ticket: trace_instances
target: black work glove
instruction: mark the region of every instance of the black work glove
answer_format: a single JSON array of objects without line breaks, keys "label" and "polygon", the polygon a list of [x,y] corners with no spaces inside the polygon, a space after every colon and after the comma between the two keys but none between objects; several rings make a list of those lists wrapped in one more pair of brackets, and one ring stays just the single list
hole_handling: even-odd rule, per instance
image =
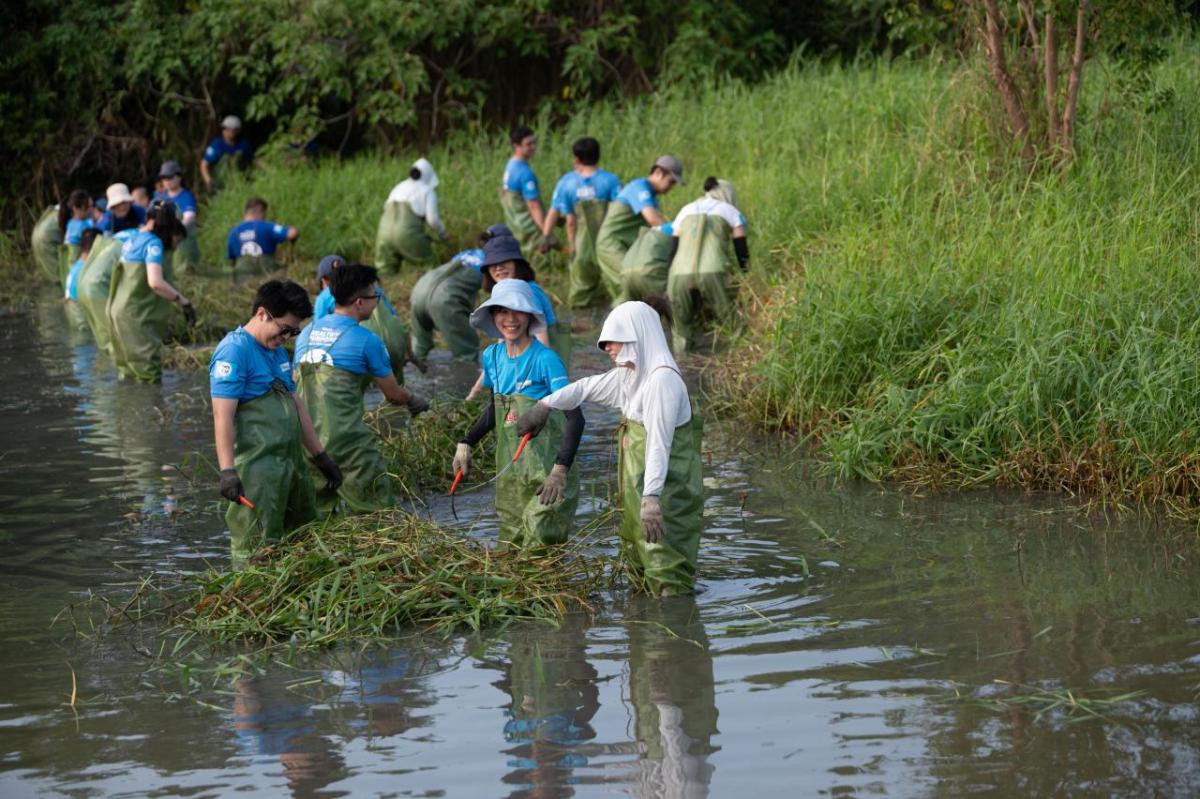
[{"label": "black work glove", "polygon": [[406,404],[411,416],[415,417],[429,409],[430,405],[429,400],[409,390],[409,398]]},{"label": "black work glove", "polygon": [[219,483],[221,496],[227,499],[232,503],[237,504],[242,496],[244,496],[244,489],[241,481],[235,469],[225,469],[220,471],[220,479]]},{"label": "black work glove", "polygon": [[321,472],[327,479],[327,483],[324,489],[328,492],[336,492],[343,482],[343,476],[339,467],[325,451],[323,451],[313,458],[313,462]]},{"label": "black work glove", "polygon": [[197,324],[198,318],[196,310],[194,306],[191,302],[182,305],[181,308],[188,326],[194,326]]},{"label": "black work glove", "polygon": [[521,415],[517,422],[517,433],[521,438],[528,433],[536,437],[544,427],[552,410],[549,406],[541,402],[537,402],[534,406]]}]

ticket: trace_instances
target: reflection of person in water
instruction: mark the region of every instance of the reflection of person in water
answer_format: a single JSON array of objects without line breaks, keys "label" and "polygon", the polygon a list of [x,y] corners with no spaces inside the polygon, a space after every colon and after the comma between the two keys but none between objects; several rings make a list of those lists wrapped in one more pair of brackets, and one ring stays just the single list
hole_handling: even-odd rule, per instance
[{"label": "reflection of person in water", "polygon": [[643,755],[633,779],[634,796],[664,798],[707,796],[714,767],[706,759],[719,748],[711,745],[711,738],[718,733],[713,668],[707,637],[693,596],[658,600],[634,597],[628,616],[642,623],[629,624],[630,654],[630,695],[634,708],[637,738]]},{"label": "reflection of person in water", "polygon": [[319,733],[313,714],[313,708],[308,700],[287,690],[286,685],[242,679],[235,682],[234,725],[242,754],[252,756],[269,756],[278,758],[292,796],[299,798],[318,795],[328,785],[346,776],[345,764],[335,744]]},{"label": "reflection of person in water", "polygon": [[505,740],[515,745],[505,751],[511,771],[502,780],[508,785],[519,786],[509,797],[564,797],[574,795],[572,770],[587,765],[587,758],[580,750],[580,745],[596,737],[590,722],[599,707],[596,669],[585,659],[587,618],[582,614],[571,614],[558,628],[534,627],[512,634],[506,677],[495,685],[509,693],[512,699],[504,729]]},{"label": "reflection of person in water", "polygon": [[428,725],[428,717],[416,714],[413,710],[431,707],[435,701],[420,676],[438,663],[438,655],[426,650],[422,656],[410,651],[380,651],[346,654],[347,661],[344,669],[324,672],[325,682],[340,686],[342,690],[337,704],[351,705],[366,717],[361,721],[348,723],[358,733],[371,738],[384,738],[401,734],[413,728]]}]

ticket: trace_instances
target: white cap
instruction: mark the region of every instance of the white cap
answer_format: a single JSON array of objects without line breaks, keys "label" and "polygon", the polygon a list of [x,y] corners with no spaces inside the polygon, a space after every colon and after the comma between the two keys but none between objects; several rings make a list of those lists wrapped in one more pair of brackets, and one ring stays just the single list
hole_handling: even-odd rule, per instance
[{"label": "white cap", "polygon": [[242,127],[242,122],[239,117],[233,115],[229,115],[222,120],[221,127],[224,129],[240,130]]},{"label": "white cap", "polygon": [[115,205],[123,203],[132,203],[134,200],[127,185],[123,183],[116,183],[109,186],[106,191],[107,206],[110,208]]}]

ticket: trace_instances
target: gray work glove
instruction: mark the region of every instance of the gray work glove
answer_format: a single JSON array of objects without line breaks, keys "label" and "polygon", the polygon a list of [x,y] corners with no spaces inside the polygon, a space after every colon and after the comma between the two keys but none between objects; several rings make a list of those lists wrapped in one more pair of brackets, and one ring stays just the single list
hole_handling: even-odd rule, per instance
[{"label": "gray work glove", "polygon": [[558,242],[556,238],[553,234],[545,234],[539,238],[536,248],[539,254],[544,254],[558,247]]},{"label": "gray work glove", "polygon": [[330,492],[335,492],[343,484],[343,476],[339,467],[324,450],[321,453],[313,457],[313,462],[327,480],[325,491]]},{"label": "gray work glove", "polygon": [[517,422],[517,433],[519,437],[529,434],[536,437],[544,427],[552,410],[548,405],[538,402],[531,408],[521,415]]},{"label": "gray work glove", "polygon": [[665,537],[665,530],[660,500],[658,496],[648,495],[642,497],[640,515],[644,538],[647,543],[658,543]]},{"label": "gray work glove", "polygon": [[457,444],[451,471],[456,474],[461,470],[464,478],[467,477],[473,464],[470,445],[462,442]]},{"label": "gray work glove", "polygon": [[412,417],[414,417],[428,410],[430,406],[429,400],[409,390],[409,398],[406,405]]},{"label": "gray work glove", "polygon": [[220,495],[236,505],[239,501],[240,497],[244,496],[244,489],[236,470],[231,468],[220,471]]},{"label": "gray work glove", "polygon": [[541,505],[551,505],[562,500],[565,495],[568,467],[560,464],[555,464],[541,486],[536,490]]}]

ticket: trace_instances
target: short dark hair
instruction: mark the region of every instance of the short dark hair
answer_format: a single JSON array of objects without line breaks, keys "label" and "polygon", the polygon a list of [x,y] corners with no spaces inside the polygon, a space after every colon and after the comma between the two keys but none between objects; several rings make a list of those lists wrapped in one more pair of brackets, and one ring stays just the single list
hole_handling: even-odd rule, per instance
[{"label": "short dark hair", "polygon": [[311,301],[307,292],[303,287],[292,281],[270,280],[260,285],[256,293],[252,309],[252,314],[261,307],[274,317],[279,318],[290,313],[301,319],[305,319],[311,316],[313,311]]},{"label": "short dark hair", "polygon": [[330,290],[337,306],[347,306],[365,290],[373,287],[378,280],[378,272],[375,267],[353,262],[335,269],[330,277]]},{"label": "short dark hair", "polygon": [[711,191],[719,186],[719,181],[717,177],[713,176],[710,176],[705,179],[703,186],[704,191]]},{"label": "short dark hair", "polygon": [[165,251],[174,249],[176,239],[186,238],[187,230],[180,220],[175,203],[168,201],[154,201],[146,213],[146,220],[154,222],[154,233],[161,241]]},{"label": "short dark hair", "polygon": [[248,212],[254,209],[260,209],[265,214],[268,208],[268,202],[260,197],[251,197],[246,202],[244,208],[244,212]]},{"label": "short dark hair", "polygon": [[[514,259],[515,265],[514,278],[529,282],[533,282],[537,279],[533,268],[527,261]],[[482,281],[482,287],[484,291],[490,294],[497,282],[492,277],[490,273],[490,267],[481,267]]]},{"label": "short dark hair", "polygon": [[594,166],[599,163],[601,151],[599,142],[595,138],[589,137],[584,137],[575,141],[572,150],[575,157],[583,164],[587,166]]},{"label": "short dark hair", "polygon": [[97,228],[93,227],[84,230],[80,237],[80,242],[81,252],[90,252],[95,240],[102,232]]},{"label": "short dark hair", "polygon": [[527,138],[535,135],[532,129],[523,125],[517,125],[511,129],[510,136],[510,141],[512,145],[519,145]]},{"label": "short dark hair", "polygon": [[422,176],[421,170],[415,166],[410,169],[409,175],[411,179],[415,180],[419,180]]}]

